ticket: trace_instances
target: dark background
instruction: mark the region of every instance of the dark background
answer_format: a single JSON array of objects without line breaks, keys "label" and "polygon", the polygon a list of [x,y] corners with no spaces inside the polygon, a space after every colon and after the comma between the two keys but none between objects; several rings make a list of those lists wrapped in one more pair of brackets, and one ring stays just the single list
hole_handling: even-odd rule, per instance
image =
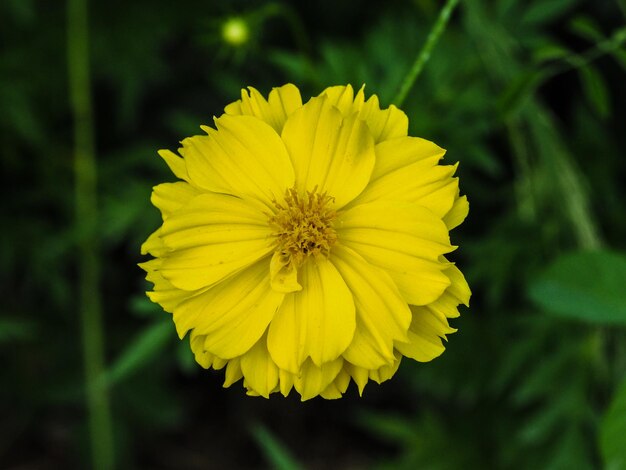
[{"label": "dark background", "polygon": [[[102,277],[96,297],[102,304],[105,360],[118,468],[145,469],[262,468],[548,468],[553,469],[626,468],[626,385],[619,386],[626,372],[626,188],[626,3],[620,0],[462,0],[403,107],[410,119],[410,134],[430,139],[448,150],[445,163],[459,162],[460,186],[470,201],[470,216],[451,236],[459,248],[453,255],[473,290],[471,308],[463,310],[443,356],[426,365],[404,360],[397,375],[384,385],[368,384],[361,399],[353,385],[342,400],[300,402],[298,397],[247,398],[240,383],[222,390],[223,371],[205,371],[195,364],[186,340],[179,342],[169,315],[146,299],[139,247],[161,220],[149,201],[151,186],[175,179],[155,152],[196,133],[250,84],[266,95],[272,87],[295,82],[306,99],[332,84],[364,84],[388,106],[436,19],[442,3],[434,0],[277,2],[89,1],[89,55],[98,179],[97,243]],[[79,302],[79,227],[74,216],[73,120],[68,81],[67,11],[63,2],[4,0],[0,3],[0,455],[0,469],[91,468]],[[238,17],[250,31],[244,44],[229,44],[222,34],[226,20]]]}]

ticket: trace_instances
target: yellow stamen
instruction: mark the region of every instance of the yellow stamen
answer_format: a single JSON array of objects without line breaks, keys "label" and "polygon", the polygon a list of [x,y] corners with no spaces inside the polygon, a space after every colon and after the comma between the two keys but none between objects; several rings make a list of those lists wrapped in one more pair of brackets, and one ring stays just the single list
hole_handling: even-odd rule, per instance
[{"label": "yellow stamen", "polygon": [[269,225],[274,231],[277,250],[280,254],[282,266],[298,267],[308,256],[328,256],[332,245],[336,242],[337,236],[332,224],[337,214],[332,205],[334,198],[324,193],[317,193],[315,188],[301,197],[295,189],[292,188],[286,191],[284,203],[274,202],[277,211],[269,219]]}]

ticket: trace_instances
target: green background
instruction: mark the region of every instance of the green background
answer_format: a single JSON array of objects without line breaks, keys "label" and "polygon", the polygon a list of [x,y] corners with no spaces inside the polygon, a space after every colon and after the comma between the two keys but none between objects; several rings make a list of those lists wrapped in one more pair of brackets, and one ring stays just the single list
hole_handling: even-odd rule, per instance
[{"label": "green background", "polygon": [[[300,402],[298,397],[247,398],[240,384],[222,390],[223,372],[205,371],[194,363],[187,341],[178,341],[170,316],[146,299],[139,247],[161,220],[149,200],[152,185],[175,179],[155,152],[196,133],[250,84],[266,95],[272,87],[292,81],[307,98],[334,84],[362,85],[388,106],[436,20],[443,2],[433,0],[340,2],[88,1],[88,29],[80,30],[80,1],[3,0],[0,4],[0,290],[0,469],[70,468],[189,469],[222,468],[473,468],[626,469],[626,3],[622,0],[462,0],[403,106],[410,119],[410,134],[430,139],[448,150],[444,163],[458,162],[461,189],[470,199],[470,216],[451,236],[458,249],[453,256],[474,290],[470,309],[463,308],[443,356],[426,365],[404,360],[396,377],[380,386],[370,382],[361,398],[353,385],[342,400]],[[90,445],[85,369],[97,377],[110,402],[111,431],[96,422],[96,448]],[[230,45],[222,37],[223,23],[231,17],[240,17],[250,29],[248,42]],[[103,336],[104,371],[98,371],[98,332]],[[86,153],[75,163],[75,136]],[[83,318],[103,318],[83,331]],[[95,162],[89,162],[91,135]],[[85,364],[84,354],[97,351]]]}]

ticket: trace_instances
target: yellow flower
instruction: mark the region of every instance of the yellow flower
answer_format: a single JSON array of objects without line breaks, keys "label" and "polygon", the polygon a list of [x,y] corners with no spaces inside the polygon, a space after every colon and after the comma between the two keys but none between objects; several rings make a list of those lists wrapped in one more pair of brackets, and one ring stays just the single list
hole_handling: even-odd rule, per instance
[{"label": "yellow flower", "polygon": [[403,356],[427,362],[443,353],[445,335],[454,332],[447,319],[458,316],[458,304],[469,304],[470,290],[461,272],[444,256],[456,248],[450,244],[449,230],[462,223],[468,212],[467,198],[459,195],[456,167],[437,164],[446,151],[426,140],[407,136],[408,117],[394,106],[381,111],[376,95],[365,100],[363,88],[355,95],[351,86],[332,86],[303,105],[299,90],[290,84],[272,90],[267,100],[254,88],[242,91],[241,99],[227,106],[213,127],[201,127],[208,134],[184,139],[178,155],[165,149],[158,152],[181,181],[155,186],[151,202],[162,211],[163,223],[141,248],[155,258],[141,265],[155,288],[147,296],[172,314],[180,338],[190,332],[190,345],[200,366],[225,370],[225,387],[241,379],[249,395],[288,394],[294,387],[304,400],[320,395],[325,398],[340,398],[353,379],[361,393],[369,379],[379,383],[393,377]]}]

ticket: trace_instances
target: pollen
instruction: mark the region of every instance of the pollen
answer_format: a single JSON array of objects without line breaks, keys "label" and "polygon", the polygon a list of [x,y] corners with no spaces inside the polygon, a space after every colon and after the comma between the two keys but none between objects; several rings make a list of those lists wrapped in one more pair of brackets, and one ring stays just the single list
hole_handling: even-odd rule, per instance
[{"label": "pollen", "polygon": [[274,231],[277,249],[281,255],[283,265],[297,267],[306,259],[311,256],[323,256],[328,257],[331,247],[337,240],[337,236],[332,224],[337,214],[333,208],[334,198],[325,193],[318,193],[315,188],[302,196],[293,188],[286,191],[283,203],[274,202],[276,211],[269,219],[269,225]]}]

